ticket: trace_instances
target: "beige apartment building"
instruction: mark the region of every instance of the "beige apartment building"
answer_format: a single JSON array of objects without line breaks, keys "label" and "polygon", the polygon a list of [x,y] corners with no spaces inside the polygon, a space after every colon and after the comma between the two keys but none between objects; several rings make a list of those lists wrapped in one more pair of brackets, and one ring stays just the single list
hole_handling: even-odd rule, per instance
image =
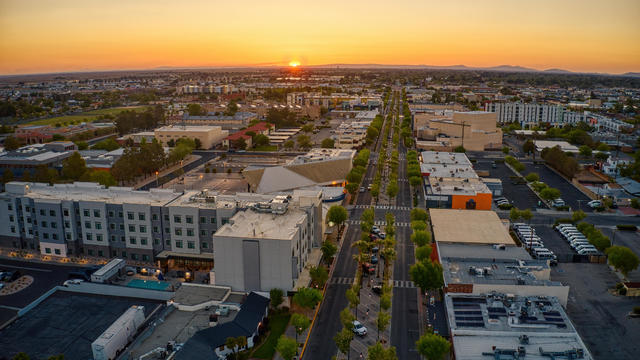
[{"label": "beige apartment building", "polygon": [[154,134],[155,138],[163,145],[167,145],[171,140],[176,141],[181,138],[198,139],[200,142],[203,149],[209,149],[222,142],[223,139],[229,135],[228,130],[222,130],[222,127],[218,126],[184,126],[170,125],[155,129]]},{"label": "beige apartment building", "polygon": [[495,113],[480,111],[461,112],[457,111],[436,111],[432,112],[415,114],[414,121],[418,143],[418,147],[428,151],[430,146],[452,148],[462,145],[466,149],[472,151],[482,151],[490,149],[498,149],[502,147],[502,130],[496,126],[497,118]]}]

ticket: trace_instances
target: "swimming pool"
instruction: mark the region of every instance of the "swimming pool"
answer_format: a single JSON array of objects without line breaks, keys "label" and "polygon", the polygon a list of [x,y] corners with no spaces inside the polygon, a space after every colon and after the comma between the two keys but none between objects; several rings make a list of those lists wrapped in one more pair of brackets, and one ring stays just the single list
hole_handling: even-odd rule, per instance
[{"label": "swimming pool", "polygon": [[136,288],[148,289],[153,290],[158,290],[163,291],[167,289],[171,284],[168,282],[151,280],[133,279],[125,286]]}]

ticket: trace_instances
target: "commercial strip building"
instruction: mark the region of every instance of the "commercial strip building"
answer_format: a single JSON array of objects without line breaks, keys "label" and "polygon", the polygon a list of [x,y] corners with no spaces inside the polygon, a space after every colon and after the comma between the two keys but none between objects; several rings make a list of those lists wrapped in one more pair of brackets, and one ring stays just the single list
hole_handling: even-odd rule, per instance
[{"label": "commercial strip building", "polygon": [[322,186],[344,186],[345,179],[352,166],[356,151],[344,149],[312,149],[307,154],[298,156],[285,165],[271,166],[250,166],[244,169],[242,173],[249,184],[251,191],[259,193],[272,193]]},{"label": "commercial strip building", "polygon": [[502,130],[496,127],[497,118],[495,113],[480,111],[471,111],[467,112],[438,110],[430,112],[417,113],[413,116],[417,140],[423,140],[416,143],[418,147],[425,150],[439,150],[450,151],[459,146],[472,151],[483,151],[493,149],[500,149],[502,145]]},{"label": "commercial strip building", "polygon": [[162,145],[166,145],[172,141],[176,141],[182,138],[196,139],[200,142],[203,149],[209,149],[221,143],[228,136],[229,132],[228,130],[222,130],[222,126],[191,126],[178,126],[168,125],[154,130],[154,136]]},{"label": "commercial strip building", "polygon": [[[64,257],[86,256],[107,258],[116,257],[150,263],[155,261],[162,268],[212,269],[213,265],[213,235],[237,213],[251,210],[259,212],[263,209],[271,209],[271,202],[278,196],[247,193],[231,195],[221,195],[205,190],[180,193],[167,189],[152,189],[148,191],[138,191],[130,188],[116,187],[105,188],[95,183],[81,183],[48,185],[39,183],[10,182],[5,185],[6,191],[0,194],[0,218],[6,219],[6,225],[0,229],[0,247],[38,251],[45,255]],[[321,203],[322,191],[312,192],[294,192],[289,195],[287,208],[293,213],[304,212],[305,236],[312,240],[305,247],[306,251],[320,244],[322,220]],[[282,214],[272,212],[272,222],[280,215],[288,216],[286,211]]]},{"label": "commercial strip building", "polygon": [[63,126],[39,125],[30,125],[17,127],[14,134],[16,138],[20,139],[27,144],[42,144],[52,141],[55,135],[64,137],[68,137],[85,132],[99,129],[110,128],[114,128],[115,127],[113,123],[99,123],[82,123],[78,125]]},{"label": "commercial strip building", "polygon": [[530,127],[539,125],[543,123],[547,123],[555,127],[561,127],[568,124],[575,125],[580,122],[584,122],[600,131],[605,131],[617,133],[625,129],[632,129],[633,125],[620,120],[589,112],[590,111],[578,112],[570,111],[561,105],[513,102],[487,102],[485,105],[485,111],[497,113],[497,120],[500,124],[509,123],[518,123],[523,127],[528,126]]},{"label": "commercial strip building", "polygon": [[565,141],[538,140],[534,140],[535,150],[539,153],[546,148],[552,148],[558,146],[564,152],[568,152],[576,154],[580,153],[579,152],[579,148]]},{"label": "commercial strip building", "polygon": [[300,92],[287,93],[287,105],[312,106],[321,106],[330,109],[371,109],[376,108],[382,105],[382,97],[378,94],[368,96],[360,95],[351,95],[344,93],[333,93],[330,95],[325,95],[320,93]]},{"label": "commercial strip building", "polygon": [[498,195],[502,193],[500,180],[494,179],[486,179],[491,184],[491,188],[477,175],[465,153],[457,153],[425,151],[421,153],[421,172],[425,189],[425,201],[427,207],[432,208],[471,209],[490,210],[492,205],[492,198],[494,194]]},{"label": "commercial strip building", "polygon": [[443,268],[446,313],[453,346],[453,352],[456,359],[485,359],[489,357],[504,359],[532,358],[537,359],[548,359],[551,351],[558,357],[580,353],[583,359],[591,359],[589,352],[562,307],[567,305],[569,287],[550,280],[550,269],[548,260],[533,260],[525,249],[517,245],[508,232],[508,222],[501,220],[494,211],[478,211],[429,209],[437,257]]}]

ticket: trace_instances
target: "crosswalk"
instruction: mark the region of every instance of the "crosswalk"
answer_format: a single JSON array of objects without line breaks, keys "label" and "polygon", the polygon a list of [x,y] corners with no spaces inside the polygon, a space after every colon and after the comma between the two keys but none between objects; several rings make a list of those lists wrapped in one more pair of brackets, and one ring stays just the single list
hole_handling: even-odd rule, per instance
[{"label": "crosswalk", "polygon": [[336,284],[349,285],[353,284],[354,280],[353,278],[339,277],[332,277],[329,282],[329,284]]},{"label": "crosswalk", "polygon": [[393,280],[393,287],[396,288],[416,288],[415,283],[414,285],[413,281],[405,280]]},{"label": "crosswalk", "polygon": [[[403,206],[383,205],[378,205],[374,206],[375,209],[392,210],[403,210],[408,211],[412,209],[411,207]],[[372,207],[369,205],[355,205],[354,207],[357,209],[366,209]]]},{"label": "crosswalk", "polygon": [[[392,280],[392,286],[395,288],[416,288],[416,287],[413,281],[405,280]],[[333,277],[329,280],[329,284],[346,285],[350,285],[354,283],[354,279],[345,277]]]},{"label": "crosswalk", "polygon": [[[409,227],[411,223],[405,222],[395,222],[394,225],[396,227]],[[358,225],[362,224],[362,220],[347,220],[347,223],[351,225]],[[386,221],[380,220],[374,221],[374,225],[378,226],[378,227],[382,226],[386,226]]]}]

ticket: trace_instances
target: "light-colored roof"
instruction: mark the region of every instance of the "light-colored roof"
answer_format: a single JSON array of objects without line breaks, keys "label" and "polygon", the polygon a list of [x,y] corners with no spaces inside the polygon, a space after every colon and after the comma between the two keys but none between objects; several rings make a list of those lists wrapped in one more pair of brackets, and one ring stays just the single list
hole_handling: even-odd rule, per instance
[{"label": "light-colored roof", "polygon": [[545,148],[552,148],[556,146],[559,146],[563,152],[571,152],[575,153],[579,152],[579,148],[565,141],[560,141],[540,140],[535,140],[534,143],[538,152]]},{"label": "light-colored roof", "polygon": [[290,240],[297,231],[297,225],[303,222],[306,217],[306,212],[293,208],[289,208],[286,213],[280,215],[269,213],[263,213],[250,210],[242,211],[237,213],[231,218],[229,223],[224,225],[215,233],[214,237],[222,236],[248,238],[259,238],[285,240]]},{"label": "light-colored roof", "polygon": [[492,211],[474,210],[438,209],[430,209],[430,214],[434,238],[436,242],[459,243],[486,244],[496,244],[515,245],[514,241],[501,221],[496,213]]}]

